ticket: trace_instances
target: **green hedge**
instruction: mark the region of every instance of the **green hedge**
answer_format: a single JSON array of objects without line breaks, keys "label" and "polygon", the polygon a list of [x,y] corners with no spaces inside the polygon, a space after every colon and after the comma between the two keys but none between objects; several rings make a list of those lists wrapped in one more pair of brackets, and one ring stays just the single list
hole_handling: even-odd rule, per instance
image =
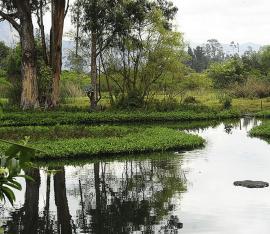
[{"label": "green hedge", "polygon": [[140,127],[131,126],[133,127],[127,126],[116,126],[110,125],[112,126],[106,125],[96,126],[74,125],[55,125],[53,126],[33,126],[11,127],[0,127],[0,139],[14,140],[17,141],[22,140],[26,136],[30,137],[31,142],[35,141],[34,142],[45,139],[53,140],[71,138],[96,138],[117,137],[121,137],[126,135],[132,132],[138,132]]},{"label": "green hedge", "polygon": [[84,112],[27,112],[5,113],[0,116],[0,126],[46,126],[60,124],[77,124],[88,124],[111,123],[138,123],[147,122],[174,121],[208,120],[223,119],[229,118],[240,117],[240,113],[235,111],[218,111],[220,112],[212,111],[205,112],[187,111],[181,112],[96,112],[92,113]]}]

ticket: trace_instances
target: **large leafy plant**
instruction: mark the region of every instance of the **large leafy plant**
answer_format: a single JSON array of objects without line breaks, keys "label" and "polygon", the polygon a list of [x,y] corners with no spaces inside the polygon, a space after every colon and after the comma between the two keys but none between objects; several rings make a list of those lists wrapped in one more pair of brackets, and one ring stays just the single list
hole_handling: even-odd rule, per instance
[{"label": "large leafy plant", "polygon": [[7,199],[13,206],[14,201],[16,200],[15,195],[13,190],[21,190],[22,188],[21,184],[16,180],[19,176],[27,179],[32,179],[25,175],[21,174],[22,169],[26,167],[30,166],[30,158],[34,155],[36,150],[30,147],[26,146],[28,139],[25,139],[22,144],[18,144],[6,141],[0,139],[0,141],[11,145],[1,157],[0,160],[0,201],[6,202]]}]

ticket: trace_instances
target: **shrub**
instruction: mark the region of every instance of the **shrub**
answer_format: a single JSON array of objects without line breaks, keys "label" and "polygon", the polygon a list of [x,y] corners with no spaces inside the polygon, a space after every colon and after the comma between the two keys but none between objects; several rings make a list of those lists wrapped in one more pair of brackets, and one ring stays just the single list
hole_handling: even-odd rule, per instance
[{"label": "shrub", "polygon": [[60,93],[61,100],[65,100],[67,98],[72,98],[85,96],[85,95],[83,91],[80,86],[75,81],[67,80],[63,80],[61,84],[61,88]]},{"label": "shrub", "polygon": [[149,110],[164,112],[165,111],[173,111],[179,108],[180,106],[176,99],[172,98],[165,98],[167,99],[160,100],[156,99],[150,100],[146,103],[146,109]]},{"label": "shrub", "polygon": [[129,92],[124,96],[120,96],[116,102],[114,106],[120,109],[131,109],[142,108],[144,105],[144,100],[143,96],[140,91],[136,90],[133,90]]},{"label": "shrub", "polygon": [[195,97],[191,96],[189,96],[187,97],[183,100],[184,105],[185,104],[197,104],[198,102]]},{"label": "shrub", "polygon": [[211,65],[208,71],[208,73],[209,77],[213,80],[215,88],[227,88],[231,85],[237,83],[239,84],[244,82],[244,66],[241,60],[237,58],[233,58],[231,59],[226,61],[222,63],[215,63]]},{"label": "shrub", "polygon": [[232,97],[230,95],[226,94],[219,94],[218,97],[219,103],[223,105],[221,106],[225,109],[230,109],[232,105]]},{"label": "shrub", "polygon": [[0,71],[0,98],[5,98],[7,97],[9,88],[11,88],[12,87],[11,83],[7,81],[5,77],[4,78],[5,73]]},{"label": "shrub", "polygon": [[248,78],[246,82],[243,84],[236,84],[231,86],[230,88],[232,95],[236,96],[234,97],[245,98],[260,98],[269,97],[270,95],[270,82],[266,80],[256,78],[250,77],[252,78]]}]

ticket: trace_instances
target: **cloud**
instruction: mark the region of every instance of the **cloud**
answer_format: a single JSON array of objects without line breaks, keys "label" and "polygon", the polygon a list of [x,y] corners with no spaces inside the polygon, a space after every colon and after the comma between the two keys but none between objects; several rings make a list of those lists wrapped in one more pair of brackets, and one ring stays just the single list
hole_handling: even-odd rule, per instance
[{"label": "cloud", "polygon": [[179,10],[177,21],[179,28],[184,33],[187,40],[200,43],[204,42],[210,38],[216,38],[224,43],[235,41],[242,43],[251,41],[256,43],[265,44],[270,44],[270,1],[268,0],[203,0],[174,0],[174,3],[178,6]]}]

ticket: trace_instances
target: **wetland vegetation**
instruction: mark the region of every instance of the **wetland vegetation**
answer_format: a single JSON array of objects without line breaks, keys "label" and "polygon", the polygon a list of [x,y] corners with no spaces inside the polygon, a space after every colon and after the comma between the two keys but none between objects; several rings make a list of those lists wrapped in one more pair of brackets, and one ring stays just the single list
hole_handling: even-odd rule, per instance
[{"label": "wetland vegetation", "polygon": [[[133,0],[119,1],[83,0],[19,1],[7,0],[0,4],[0,28],[7,21],[15,31],[9,33],[14,39],[12,43],[0,42],[0,233],[61,233],[65,234],[78,233],[177,233],[181,231],[185,233],[269,233],[269,192],[267,188],[250,192],[234,185],[247,181],[270,181],[268,170],[270,147],[270,89],[270,45],[255,50],[249,48],[241,52],[238,43],[231,41],[228,52],[217,39],[209,39],[204,44],[193,47],[175,25],[178,9],[175,1],[163,0]],[[64,25],[70,28],[70,32],[65,31]]]}]

